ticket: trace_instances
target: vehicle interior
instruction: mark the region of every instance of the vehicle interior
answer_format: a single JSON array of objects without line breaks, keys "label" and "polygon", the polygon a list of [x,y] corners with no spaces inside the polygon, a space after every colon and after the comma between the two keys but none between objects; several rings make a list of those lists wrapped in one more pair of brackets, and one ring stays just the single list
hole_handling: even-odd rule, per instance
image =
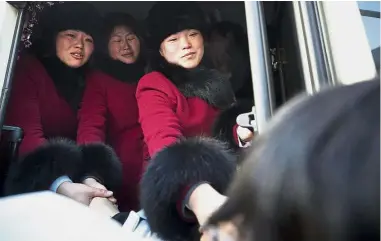
[{"label": "vehicle interior", "polygon": [[[292,6],[292,2],[263,2],[263,7],[267,33],[268,51],[270,58],[270,65],[272,76],[272,93],[275,109],[300,92],[304,90],[304,83],[302,77],[301,66],[297,42],[295,26],[293,22]],[[246,31],[245,5],[243,1],[212,2],[206,1],[198,2],[211,22],[230,21],[240,24]],[[0,183],[3,181],[8,165],[17,158],[17,146],[22,139],[22,130],[17,127],[3,127],[3,131],[0,155],[1,160],[0,173]],[[124,1],[122,2],[90,2],[103,14],[118,11],[126,12],[130,14],[140,21],[144,20],[150,8],[156,2],[144,1]],[[29,32],[24,33],[19,49],[27,48],[27,41]],[[28,11],[26,21],[34,17],[38,17],[39,12]],[[255,73],[252,72],[252,78],[255,78]],[[256,56],[250,56],[252,60]],[[251,86],[255,89],[257,86]]]}]

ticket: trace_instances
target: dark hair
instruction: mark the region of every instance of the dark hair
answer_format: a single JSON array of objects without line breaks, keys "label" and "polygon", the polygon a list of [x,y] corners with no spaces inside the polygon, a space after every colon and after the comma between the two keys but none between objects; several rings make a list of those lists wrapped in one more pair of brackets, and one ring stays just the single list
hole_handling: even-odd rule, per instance
[{"label": "dark hair", "polygon": [[105,36],[109,38],[114,28],[118,26],[125,26],[131,29],[135,34],[140,36],[141,34],[141,29],[136,19],[129,14],[120,12],[112,12],[105,15],[104,20],[104,30],[103,34],[107,35]]},{"label": "dark hair", "polygon": [[294,100],[281,110],[271,122],[268,131],[257,139],[254,143],[252,152],[243,165],[228,193],[229,199],[208,221],[211,226],[224,221],[239,220],[234,218],[242,217],[242,221],[233,221],[237,225],[240,237],[249,240],[271,241],[275,240],[286,241],[324,240],[329,241],[367,240],[372,241],[379,240],[379,214],[380,196],[379,192],[380,148],[380,84],[378,79],[349,86],[344,86],[325,91],[308,98],[300,97]]}]

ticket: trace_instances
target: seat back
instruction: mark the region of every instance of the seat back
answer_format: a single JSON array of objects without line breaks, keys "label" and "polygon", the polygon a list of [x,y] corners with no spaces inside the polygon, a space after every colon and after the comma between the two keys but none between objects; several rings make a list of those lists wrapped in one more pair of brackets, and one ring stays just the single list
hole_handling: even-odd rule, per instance
[{"label": "seat back", "polygon": [[23,138],[23,132],[20,127],[3,125],[1,130],[0,149],[0,197],[4,196],[3,195],[3,190],[4,182],[7,176],[7,174],[10,164],[18,158],[18,149],[21,142]]}]

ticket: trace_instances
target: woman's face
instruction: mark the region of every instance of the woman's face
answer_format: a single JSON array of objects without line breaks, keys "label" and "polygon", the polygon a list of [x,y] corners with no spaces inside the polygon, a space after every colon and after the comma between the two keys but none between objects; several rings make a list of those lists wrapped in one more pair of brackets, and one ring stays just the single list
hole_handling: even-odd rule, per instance
[{"label": "woman's face", "polygon": [[73,30],[66,30],[58,33],[56,40],[56,54],[59,59],[68,66],[74,68],[78,68],[86,64],[90,57],[93,52],[94,48],[93,38],[89,35],[81,31]]},{"label": "woman's face", "polygon": [[135,63],[139,56],[140,52],[140,42],[138,38],[128,27],[122,26],[118,26],[114,28],[114,29],[110,37],[108,45],[109,54],[112,59],[121,61],[126,64],[130,64]]},{"label": "woman's face", "polygon": [[200,31],[192,29],[188,29],[169,36],[161,43],[160,49],[160,53],[166,60],[168,63],[175,64],[187,69],[194,68],[198,66],[202,59],[204,54],[204,41]]}]

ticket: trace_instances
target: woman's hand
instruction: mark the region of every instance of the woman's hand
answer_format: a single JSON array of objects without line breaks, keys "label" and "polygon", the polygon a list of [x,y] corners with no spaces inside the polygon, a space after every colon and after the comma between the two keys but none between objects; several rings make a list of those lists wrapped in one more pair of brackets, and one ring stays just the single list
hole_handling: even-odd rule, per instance
[{"label": "woman's hand", "polygon": [[244,141],[244,144],[249,143],[253,140],[254,136],[254,133],[249,129],[244,127],[238,126],[237,129],[237,134],[239,138],[243,143]]},{"label": "woman's hand", "polygon": [[104,189],[100,189],[85,185],[85,184],[76,183],[68,182],[64,182],[58,187],[57,192],[57,193],[61,194],[86,205],[89,205],[93,198],[97,197],[108,198],[112,197],[113,193],[113,192]]},{"label": "woman's hand", "polygon": [[[83,182],[83,184],[84,184],[91,187],[99,189],[106,190],[107,192],[107,188],[96,180],[97,179],[92,178],[88,177],[90,178],[86,178]],[[116,204],[117,200],[112,196],[107,199],[114,204]]]},{"label": "woman's hand", "polygon": [[213,187],[208,184],[201,184],[194,190],[190,196],[188,205],[191,210],[196,215],[199,225],[203,225],[208,218],[226,201],[227,197],[222,195],[216,191]]}]

